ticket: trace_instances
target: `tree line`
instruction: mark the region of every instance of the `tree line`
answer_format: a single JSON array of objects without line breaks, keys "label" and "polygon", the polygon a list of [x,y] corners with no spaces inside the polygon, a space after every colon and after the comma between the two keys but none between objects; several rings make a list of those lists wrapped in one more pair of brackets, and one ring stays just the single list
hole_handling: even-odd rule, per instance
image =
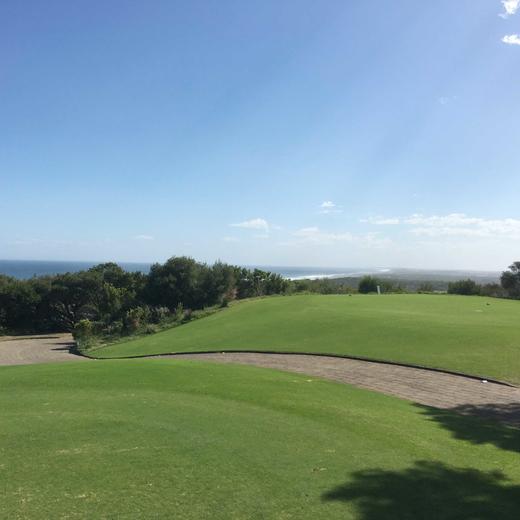
[{"label": "tree line", "polygon": [[500,279],[500,283],[480,284],[471,279],[460,280],[448,284],[448,294],[471,295],[476,295],[514,299],[520,299],[520,260],[510,265],[508,269],[502,272]]},{"label": "tree line", "polygon": [[[148,274],[126,271],[114,263],[103,263],[84,271],[20,280],[0,274],[0,333],[16,333],[75,332],[76,336],[116,337],[137,332],[154,332],[161,327],[185,322],[207,314],[208,310],[226,306],[233,300],[269,295],[298,293],[343,294],[376,292],[379,285],[382,293],[408,292],[406,287],[396,282],[369,276],[360,279],[356,288],[351,287],[350,280],[300,280],[290,281],[277,274],[257,269],[249,269],[220,262],[208,265],[187,257],[172,257],[163,264],[154,264]],[[448,283],[448,294],[479,295],[520,299],[520,262],[515,262],[501,275],[500,284],[478,284],[472,279]],[[433,292],[434,286],[424,281],[414,292]]]},{"label": "tree line", "polygon": [[215,306],[226,306],[231,300],[267,295],[286,293],[289,282],[279,275],[258,269],[252,270],[219,262],[209,266],[187,257],[172,257],[163,264],[154,264],[148,274],[126,271],[114,263],[103,263],[84,271],[21,280],[0,275],[0,332],[24,332],[35,333],[72,331],[80,324],[98,334],[114,335],[129,334],[146,326],[174,320],[188,320],[193,313],[205,308]]}]

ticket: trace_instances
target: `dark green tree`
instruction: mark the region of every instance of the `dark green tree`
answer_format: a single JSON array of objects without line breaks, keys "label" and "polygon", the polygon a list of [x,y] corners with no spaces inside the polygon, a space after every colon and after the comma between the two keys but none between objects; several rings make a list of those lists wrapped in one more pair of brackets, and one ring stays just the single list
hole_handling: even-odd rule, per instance
[{"label": "dark green tree", "polygon": [[506,292],[509,298],[520,299],[520,261],[517,261],[510,265],[508,270],[504,271],[501,276],[501,286]]}]

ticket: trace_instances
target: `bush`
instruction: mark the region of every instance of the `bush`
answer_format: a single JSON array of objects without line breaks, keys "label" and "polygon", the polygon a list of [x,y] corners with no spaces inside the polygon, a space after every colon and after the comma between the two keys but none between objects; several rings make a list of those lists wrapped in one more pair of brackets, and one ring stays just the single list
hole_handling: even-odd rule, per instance
[{"label": "bush", "polygon": [[360,281],[358,287],[358,292],[362,294],[374,293],[377,292],[377,286],[380,285],[380,281],[378,279],[371,276],[364,276]]},{"label": "bush", "polygon": [[88,346],[91,342],[94,336],[94,327],[92,322],[88,319],[82,319],[76,323],[72,332],[75,340],[80,348],[84,348]]},{"label": "bush", "polygon": [[158,324],[164,321],[170,316],[170,312],[168,308],[167,307],[159,306],[155,306],[157,307],[152,307],[150,310],[150,321],[153,323]]},{"label": "bush", "polygon": [[182,303],[179,303],[175,309],[174,314],[175,320],[179,322],[184,321],[182,320],[186,317],[185,316],[183,305]]},{"label": "bush", "polygon": [[105,327],[104,332],[109,335],[114,336],[119,336],[123,332],[124,326],[122,321],[121,320],[117,320]]},{"label": "bush", "polygon": [[130,309],[126,314],[124,320],[124,328],[127,333],[132,333],[138,331],[142,327],[147,324],[150,318],[150,311],[148,307],[143,307],[141,306]]},{"label": "bush", "polygon": [[153,334],[157,332],[159,332],[159,327],[155,324],[149,324],[145,326],[144,333],[147,334]]},{"label": "bush", "polygon": [[481,288],[475,281],[470,279],[466,279],[448,283],[448,294],[469,295],[479,295]]},{"label": "bush", "polygon": [[507,271],[503,271],[501,278],[501,285],[504,290],[509,298],[520,299],[520,262],[518,261],[512,264]]},{"label": "bush", "polygon": [[420,284],[417,290],[417,292],[422,293],[430,293],[434,291],[434,288],[432,283],[430,282],[425,282]]},{"label": "bush", "polygon": [[480,292],[481,295],[484,296],[499,298],[506,298],[508,295],[506,291],[498,284],[494,283],[490,283],[482,286]]}]

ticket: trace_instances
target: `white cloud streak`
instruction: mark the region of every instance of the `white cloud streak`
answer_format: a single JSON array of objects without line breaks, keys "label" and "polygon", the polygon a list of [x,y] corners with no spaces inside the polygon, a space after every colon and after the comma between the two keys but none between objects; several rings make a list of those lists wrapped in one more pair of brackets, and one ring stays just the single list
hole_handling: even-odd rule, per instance
[{"label": "white cloud streak", "polygon": [[493,238],[498,237],[507,237],[511,239],[520,239],[520,220],[511,218],[499,219],[487,219],[475,217],[470,217],[463,213],[454,213],[442,216],[426,216],[418,214],[412,215],[403,221],[407,224],[413,226],[410,231],[415,235],[433,237],[448,236],[471,237]]},{"label": "white cloud streak", "polygon": [[231,227],[243,228],[246,229],[259,230],[265,233],[269,233],[269,224],[265,219],[261,218],[255,218],[250,220],[249,220],[238,223],[230,224]]},{"label": "white cloud streak", "polygon": [[297,243],[305,243],[317,245],[329,245],[343,243],[357,244],[367,247],[382,247],[389,244],[391,240],[379,238],[376,233],[370,233],[358,235],[348,232],[344,232],[338,233],[322,231],[317,226],[298,229],[293,235],[297,239]]},{"label": "white cloud streak", "polygon": [[361,223],[366,223],[376,225],[381,225],[385,226],[390,225],[397,225],[401,222],[399,218],[388,218],[372,217],[368,217],[370,218],[360,220]]},{"label": "white cloud streak", "polygon": [[339,207],[332,201],[328,200],[329,201],[325,201],[320,205],[320,209],[318,213],[323,214],[343,213],[342,212],[343,210]]},{"label": "white cloud streak", "polygon": [[337,205],[331,201],[324,201],[321,205],[320,207],[324,209],[329,208],[333,208]]},{"label": "white cloud streak", "polygon": [[141,235],[137,235],[133,237],[134,240],[149,241],[155,240],[154,239],[154,237],[150,235],[147,235],[143,234]]},{"label": "white cloud streak", "polygon": [[517,34],[512,34],[510,35],[505,35],[502,39],[501,41],[506,44],[511,45],[520,45],[520,36]]}]

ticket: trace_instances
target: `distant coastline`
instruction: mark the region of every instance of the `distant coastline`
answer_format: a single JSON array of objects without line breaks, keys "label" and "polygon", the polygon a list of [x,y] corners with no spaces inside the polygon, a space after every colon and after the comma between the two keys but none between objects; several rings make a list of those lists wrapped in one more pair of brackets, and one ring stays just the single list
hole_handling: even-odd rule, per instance
[{"label": "distant coastline", "polygon": [[[102,262],[63,261],[48,261],[16,260],[0,260],[0,274],[9,276],[20,279],[27,279],[36,276],[42,276],[59,274],[63,274],[69,272],[76,272],[88,269]],[[144,273],[148,272],[152,264],[150,263],[139,263],[117,262],[123,269],[130,271],[140,271]]]},{"label": "distant coastline", "polygon": [[[88,269],[102,262],[70,261],[42,261],[20,260],[0,260],[0,274],[2,274],[20,279],[26,279],[36,276],[41,276],[76,272]],[[359,276],[369,273],[389,271],[385,269],[377,270],[365,270],[341,268],[282,266],[248,265],[246,267],[252,269],[256,268],[277,273],[286,278],[295,280],[302,279],[337,278]],[[116,262],[125,270],[145,273],[149,272],[152,263]]]},{"label": "distant coastline", "polygon": [[[283,266],[248,265],[243,267],[252,268],[257,268],[279,274],[284,277],[292,280],[313,279],[321,279],[358,278],[368,274],[386,278],[400,279],[451,280],[466,278],[471,278],[482,283],[498,280],[500,275],[498,271],[442,270],[387,268],[344,268]],[[0,260],[0,274],[20,279],[26,279],[36,276],[52,275],[85,270],[102,262],[62,261],[5,260]],[[148,273],[152,263],[123,262],[116,262],[124,269],[130,271]]]}]

